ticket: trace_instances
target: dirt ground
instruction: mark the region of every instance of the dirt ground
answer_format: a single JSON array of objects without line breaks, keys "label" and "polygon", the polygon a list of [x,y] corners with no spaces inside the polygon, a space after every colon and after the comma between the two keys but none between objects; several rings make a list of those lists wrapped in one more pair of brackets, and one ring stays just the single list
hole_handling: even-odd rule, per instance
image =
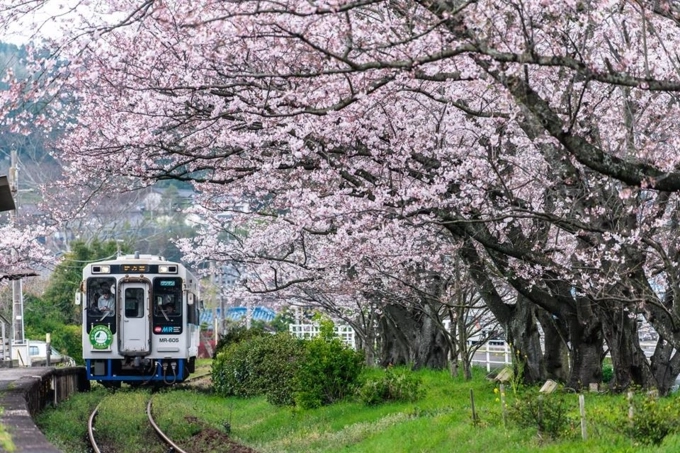
[{"label": "dirt ground", "polygon": [[[199,433],[192,437],[192,441],[190,446],[186,446],[186,450],[196,453],[214,453],[218,452],[231,453],[257,453],[257,451],[248,447],[242,445],[235,442],[225,433],[210,427],[203,427]],[[197,419],[191,418],[186,421],[194,424],[197,423]]]},{"label": "dirt ground", "polygon": [[[235,442],[224,432],[220,431],[208,426],[204,426],[199,433],[192,437],[192,441],[190,446],[186,446],[188,451],[196,453],[259,453],[255,450]],[[199,378],[192,379],[189,385],[207,390],[211,385],[210,375]],[[193,424],[200,423],[198,419],[189,416],[186,421]]]}]

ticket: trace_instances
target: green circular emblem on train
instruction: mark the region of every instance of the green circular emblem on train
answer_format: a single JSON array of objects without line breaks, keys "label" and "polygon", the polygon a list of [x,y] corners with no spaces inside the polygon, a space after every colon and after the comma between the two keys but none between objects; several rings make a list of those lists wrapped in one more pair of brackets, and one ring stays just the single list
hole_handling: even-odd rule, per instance
[{"label": "green circular emblem on train", "polygon": [[112,342],[113,336],[112,332],[107,326],[103,325],[95,325],[91,330],[89,334],[89,338],[90,342],[94,349],[105,349],[109,348]]}]

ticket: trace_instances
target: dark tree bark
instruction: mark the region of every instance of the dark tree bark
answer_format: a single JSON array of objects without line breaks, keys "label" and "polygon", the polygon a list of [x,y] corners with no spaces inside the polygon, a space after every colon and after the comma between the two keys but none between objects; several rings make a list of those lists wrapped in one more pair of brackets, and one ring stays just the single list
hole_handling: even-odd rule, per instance
[{"label": "dark tree bark", "polygon": [[522,377],[524,384],[534,384],[543,381],[545,377],[545,369],[540,340],[540,333],[537,325],[535,313],[536,306],[522,295],[518,295],[512,316],[506,324],[506,330],[507,340],[511,345],[515,375]]},{"label": "dark tree bark", "polygon": [[619,304],[615,307],[602,307],[599,311],[603,326],[603,333],[607,343],[612,362],[614,375],[609,387],[615,391],[622,391],[633,385],[648,388],[653,379],[645,356],[640,346],[638,332],[637,320],[628,316],[629,312],[622,310],[623,304]]},{"label": "dark tree bark", "polygon": [[539,322],[543,330],[544,336],[544,359],[546,371],[546,378],[561,382],[566,383],[570,375],[569,362],[568,335],[566,326],[561,321],[540,307],[537,312]]},{"label": "dark tree bark", "polygon": [[650,370],[654,384],[660,395],[664,396],[669,394],[675,384],[677,376],[680,372],[680,355],[670,343],[660,338],[657,343],[656,349],[651,359]]},{"label": "dark tree bark", "polygon": [[467,381],[472,379],[472,358],[469,353],[468,342],[468,338],[465,319],[465,309],[461,305],[457,311],[456,328],[458,335],[458,347],[462,363],[464,379]]},{"label": "dark tree bark", "polygon": [[569,337],[571,345],[571,372],[567,385],[571,388],[579,390],[593,383],[601,384],[602,378],[603,338],[600,320],[593,314],[590,301],[584,298],[579,298],[577,302],[577,312],[570,315],[566,318],[569,329]]},{"label": "dark tree bark", "polygon": [[397,305],[389,305],[383,309],[383,315],[380,320],[380,335],[382,339],[382,349],[380,362],[382,366],[397,365],[409,365],[416,369],[425,367],[435,369],[446,369],[449,349],[446,339],[437,322],[431,316],[415,309]]},{"label": "dark tree bark", "polygon": [[507,339],[513,346],[513,361],[516,373],[521,368],[525,383],[534,383],[542,381],[545,376],[545,371],[540,344],[540,337],[533,312],[534,306],[527,298],[519,295],[515,305],[506,304],[490,279],[486,266],[469,240],[466,240],[466,245],[461,248],[461,257],[468,263],[470,274],[487,306],[504,329]]}]

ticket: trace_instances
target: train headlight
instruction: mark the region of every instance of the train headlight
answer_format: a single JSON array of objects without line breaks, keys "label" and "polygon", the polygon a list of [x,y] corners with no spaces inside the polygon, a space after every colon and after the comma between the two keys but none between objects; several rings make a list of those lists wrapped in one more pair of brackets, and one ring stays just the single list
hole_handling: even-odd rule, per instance
[{"label": "train headlight", "polygon": [[112,271],[109,265],[93,265],[92,268],[92,273],[95,274],[108,274]]},{"label": "train headlight", "polygon": [[177,266],[173,265],[160,265],[159,268],[159,273],[164,274],[176,274],[177,272]]}]

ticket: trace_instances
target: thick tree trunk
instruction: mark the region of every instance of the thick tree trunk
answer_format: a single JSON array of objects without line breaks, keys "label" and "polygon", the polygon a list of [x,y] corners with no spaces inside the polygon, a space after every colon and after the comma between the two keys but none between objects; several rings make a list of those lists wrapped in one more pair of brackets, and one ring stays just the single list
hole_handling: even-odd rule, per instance
[{"label": "thick tree trunk", "polygon": [[609,387],[615,391],[622,391],[633,385],[648,388],[652,386],[653,378],[649,370],[649,365],[639,343],[637,322],[635,318],[630,318],[627,313],[619,309],[611,310],[603,309],[600,317],[603,325],[603,333],[609,349],[614,375]]},{"label": "thick tree trunk", "polygon": [[602,367],[603,345],[602,330],[599,322],[593,315],[582,322],[575,315],[569,319],[569,326],[571,349],[571,373],[567,385],[571,388],[578,390],[588,386],[592,383],[599,384],[602,380]]},{"label": "thick tree trunk", "polygon": [[360,346],[364,352],[366,366],[375,366],[376,362],[377,326],[377,318],[375,310],[370,310],[368,316],[362,318],[363,321],[362,326],[363,334],[361,337],[361,344],[356,347]]},{"label": "thick tree trunk", "polygon": [[498,322],[504,328],[507,341],[513,344],[513,361],[516,365],[515,373],[521,369],[524,381],[528,383],[534,383],[542,381],[545,376],[539,332],[537,328],[536,318],[533,312],[535,305],[526,297],[518,292],[516,305],[506,304],[496,289],[494,284],[490,278],[485,265],[471,242],[468,239],[460,250],[461,256],[469,266],[470,274],[487,306]]},{"label": "thick tree trunk", "polygon": [[382,343],[382,350],[380,362],[382,366],[395,365],[409,365],[416,369],[422,368],[445,369],[447,365],[447,360],[449,349],[444,334],[439,327],[439,323],[435,322],[431,317],[415,310],[396,305],[391,305],[384,308],[380,323]]},{"label": "thick tree trunk", "polygon": [[559,320],[543,309],[539,308],[537,313],[539,321],[544,334],[544,360],[546,372],[546,379],[551,379],[559,382],[566,383],[569,377],[569,351],[567,343],[568,333],[566,327]]},{"label": "thick tree trunk", "polygon": [[535,305],[522,295],[518,296],[513,315],[505,324],[507,340],[512,346],[514,370],[517,377],[521,375],[524,384],[534,384],[545,380],[545,369],[541,347],[539,331],[537,325],[535,313]]},{"label": "thick tree trunk", "polygon": [[376,339],[375,327],[367,327],[364,331],[360,331],[355,326],[355,332],[357,333],[356,346],[357,350],[362,350],[364,353],[365,364],[370,367],[376,364]]},{"label": "thick tree trunk", "polygon": [[667,395],[672,389],[680,372],[680,355],[673,346],[662,338],[659,338],[655,351],[651,359],[650,371],[652,375],[652,382],[662,396]]}]

